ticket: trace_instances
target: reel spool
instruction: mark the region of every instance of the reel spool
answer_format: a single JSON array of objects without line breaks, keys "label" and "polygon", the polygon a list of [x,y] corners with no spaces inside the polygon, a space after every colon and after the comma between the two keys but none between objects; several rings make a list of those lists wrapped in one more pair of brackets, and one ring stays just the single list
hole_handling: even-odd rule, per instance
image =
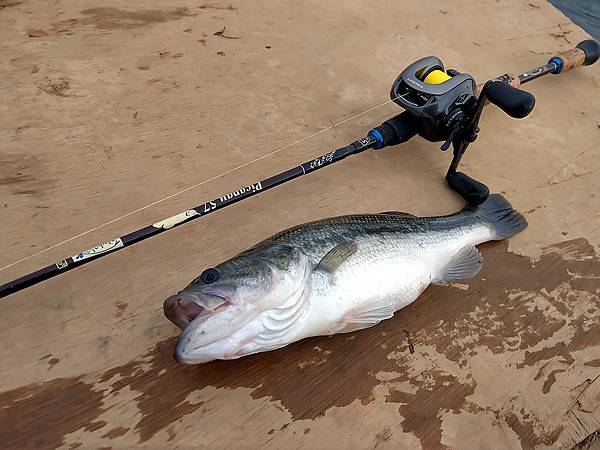
[{"label": "reel spool", "polygon": [[432,142],[445,141],[459,122],[465,119],[466,111],[473,108],[476,102],[476,83],[472,76],[451,70],[446,73],[442,62],[438,57],[430,56],[417,61],[405,68],[392,85],[390,97],[394,102],[412,114],[416,119],[417,133],[425,139]]}]

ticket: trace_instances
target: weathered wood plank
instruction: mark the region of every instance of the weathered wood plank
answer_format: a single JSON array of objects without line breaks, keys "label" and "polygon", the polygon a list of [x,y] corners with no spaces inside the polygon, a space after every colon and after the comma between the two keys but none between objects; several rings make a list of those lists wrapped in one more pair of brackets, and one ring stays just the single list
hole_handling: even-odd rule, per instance
[{"label": "weathered wood plank", "polygon": [[[545,78],[526,86],[539,98],[535,112],[524,121],[513,121],[492,107],[484,113],[481,136],[465,158],[466,171],[505,195],[526,215],[531,227],[509,242],[483,246],[484,270],[473,280],[428,289],[419,300],[375,328],[356,333],[307,340],[280,350],[234,361],[184,368],[171,358],[175,328],[161,316],[162,301],[208,266],[288,226],[330,215],[398,209],[425,216],[455,211],[461,203],[441,182],[449,158],[419,139],[397,150],[364,154],[101,260],[0,302],[0,442],[7,448],[245,447],[364,448],[550,448],[595,445],[594,430],[599,428],[598,379],[600,372],[600,209],[598,172],[600,168],[600,65],[560,76]],[[165,3],[154,0],[138,5],[112,0],[107,3],[8,1],[0,12],[2,126],[0,130],[0,266],[244,163],[385,101],[389,86],[399,70],[422,55],[433,54],[480,79],[539,65],[549,50],[566,50],[586,35],[547,3],[510,0],[491,3],[462,0],[449,4],[384,1]],[[391,104],[306,142],[87,235],[32,260],[0,272],[1,282],[169,215],[349,142],[397,111]],[[225,27],[235,40],[213,35]]]}]

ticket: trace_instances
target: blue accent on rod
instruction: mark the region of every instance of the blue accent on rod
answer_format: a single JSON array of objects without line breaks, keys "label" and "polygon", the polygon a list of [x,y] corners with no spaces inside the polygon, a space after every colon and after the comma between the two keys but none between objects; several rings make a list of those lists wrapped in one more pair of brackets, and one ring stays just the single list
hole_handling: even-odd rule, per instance
[{"label": "blue accent on rod", "polygon": [[552,72],[554,74],[560,74],[563,68],[563,63],[561,59],[557,57],[554,57],[549,60],[549,63],[553,63],[556,65],[556,69]]},{"label": "blue accent on rod", "polygon": [[368,135],[372,136],[376,139],[377,143],[372,147],[375,149],[380,149],[384,147],[383,137],[380,132],[376,129],[371,129],[373,130],[369,131]]}]

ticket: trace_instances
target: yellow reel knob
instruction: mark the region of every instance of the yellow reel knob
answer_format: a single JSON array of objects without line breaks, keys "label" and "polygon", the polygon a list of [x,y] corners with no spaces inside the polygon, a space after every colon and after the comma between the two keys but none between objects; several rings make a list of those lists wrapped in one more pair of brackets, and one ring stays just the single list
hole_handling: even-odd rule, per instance
[{"label": "yellow reel knob", "polygon": [[440,84],[452,78],[452,77],[443,71],[439,70],[434,70],[431,72],[425,77],[424,82],[427,84]]}]

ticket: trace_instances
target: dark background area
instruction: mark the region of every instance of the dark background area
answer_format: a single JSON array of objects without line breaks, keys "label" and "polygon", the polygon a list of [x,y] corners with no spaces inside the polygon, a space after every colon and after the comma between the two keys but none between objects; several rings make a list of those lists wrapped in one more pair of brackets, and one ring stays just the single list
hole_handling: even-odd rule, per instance
[{"label": "dark background area", "polygon": [[593,37],[597,40],[600,40],[600,0],[549,0],[549,2],[561,11]]}]

